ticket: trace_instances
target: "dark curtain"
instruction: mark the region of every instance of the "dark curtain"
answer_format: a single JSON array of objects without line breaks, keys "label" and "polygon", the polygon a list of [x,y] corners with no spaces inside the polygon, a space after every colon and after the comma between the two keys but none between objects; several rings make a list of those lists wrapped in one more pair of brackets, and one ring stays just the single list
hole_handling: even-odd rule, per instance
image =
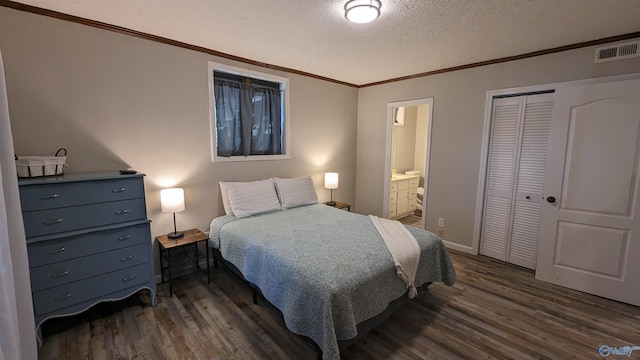
[{"label": "dark curtain", "polygon": [[282,154],[282,144],[281,90],[231,81],[219,80],[214,80],[215,111],[217,130],[217,155],[222,157],[274,154]]}]

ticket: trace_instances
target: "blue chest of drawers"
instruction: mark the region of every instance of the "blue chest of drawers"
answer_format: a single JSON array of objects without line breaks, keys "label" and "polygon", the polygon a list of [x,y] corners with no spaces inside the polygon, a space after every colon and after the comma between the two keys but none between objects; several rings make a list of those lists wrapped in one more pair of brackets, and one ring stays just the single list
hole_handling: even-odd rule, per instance
[{"label": "blue chest of drawers", "polygon": [[26,235],[36,326],[37,331],[48,318],[77,314],[100,302],[118,300],[129,296],[143,289],[148,289],[154,306],[156,292],[151,239],[145,204],[143,174],[123,175],[111,173],[92,173],[88,174],[75,174],[49,178],[20,179],[19,183],[21,202]]}]

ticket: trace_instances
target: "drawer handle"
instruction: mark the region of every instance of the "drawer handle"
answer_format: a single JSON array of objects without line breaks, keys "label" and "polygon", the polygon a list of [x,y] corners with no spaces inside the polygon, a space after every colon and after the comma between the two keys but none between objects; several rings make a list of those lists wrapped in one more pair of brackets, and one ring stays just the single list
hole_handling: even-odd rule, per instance
[{"label": "drawer handle", "polygon": [[61,302],[69,298],[74,294],[70,293],[66,293],[68,294],[61,295],[55,298],[55,301],[60,302]]},{"label": "drawer handle", "polygon": [[65,220],[61,218],[57,218],[59,219],[54,219],[46,221],[43,222],[44,225],[53,225],[61,223]]},{"label": "drawer handle", "polygon": [[118,210],[114,213],[117,215],[122,215],[126,214],[130,212],[130,210],[126,209],[121,209],[123,210]]},{"label": "drawer handle", "polygon": [[122,187],[120,188],[116,188],[111,191],[114,193],[119,193],[124,192],[128,190],[126,187]]},{"label": "drawer handle", "polygon": [[60,195],[56,194],[51,194],[47,195],[43,195],[39,196],[40,201],[41,200],[44,200],[55,199],[60,197]]},{"label": "drawer handle", "polygon": [[122,241],[129,240],[131,237],[131,235],[124,235],[126,236],[121,236],[117,238],[118,241]]},{"label": "drawer handle", "polygon": [[65,247],[61,247],[61,248],[54,249],[49,251],[48,252],[49,255],[53,255],[64,252],[66,250]]},{"label": "drawer handle", "polygon": [[133,255],[131,255],[124,257],[120,258],[121,263],[122,262],[125,262],[130,260],[133,259]]},{"label": "drawer handle", "polygon": [[134,275],[130,275],[130,276],[122,278],[122,282],[128,282],[136,278],[136,276]]},{"label": "drawer handle", "polygon": [[67,275],[71,272],[67,270],[66,271],[55,273],[57,274],[53,274],[50,276],[52,279],[56,279]]}]

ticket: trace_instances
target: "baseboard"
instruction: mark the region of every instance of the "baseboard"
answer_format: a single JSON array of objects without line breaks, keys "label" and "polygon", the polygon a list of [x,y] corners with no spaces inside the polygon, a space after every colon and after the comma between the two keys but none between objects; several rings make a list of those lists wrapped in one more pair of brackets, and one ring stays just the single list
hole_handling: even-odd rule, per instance
[{"label": "baseboard", "polygon": [[474,252],[472,247],[468,246],[466,246],[451,242],[444,240],[442,240],[443,243],[447,248],[463,252],[470,254],[475,255],[475,252]]}]

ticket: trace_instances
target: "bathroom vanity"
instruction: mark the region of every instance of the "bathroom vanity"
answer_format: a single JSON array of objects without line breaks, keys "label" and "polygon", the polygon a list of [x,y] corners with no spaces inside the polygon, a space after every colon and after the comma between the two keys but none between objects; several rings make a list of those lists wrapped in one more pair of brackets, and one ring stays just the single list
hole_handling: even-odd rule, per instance
[{"label": "bathroom vanity", "polygon": [[417,193],[420,177],[419,175],[397,174],[393,174],[391,179],[389,203],[389,219],[395,219],[400,218],[408,215],[414,212],[417,208]]}]

